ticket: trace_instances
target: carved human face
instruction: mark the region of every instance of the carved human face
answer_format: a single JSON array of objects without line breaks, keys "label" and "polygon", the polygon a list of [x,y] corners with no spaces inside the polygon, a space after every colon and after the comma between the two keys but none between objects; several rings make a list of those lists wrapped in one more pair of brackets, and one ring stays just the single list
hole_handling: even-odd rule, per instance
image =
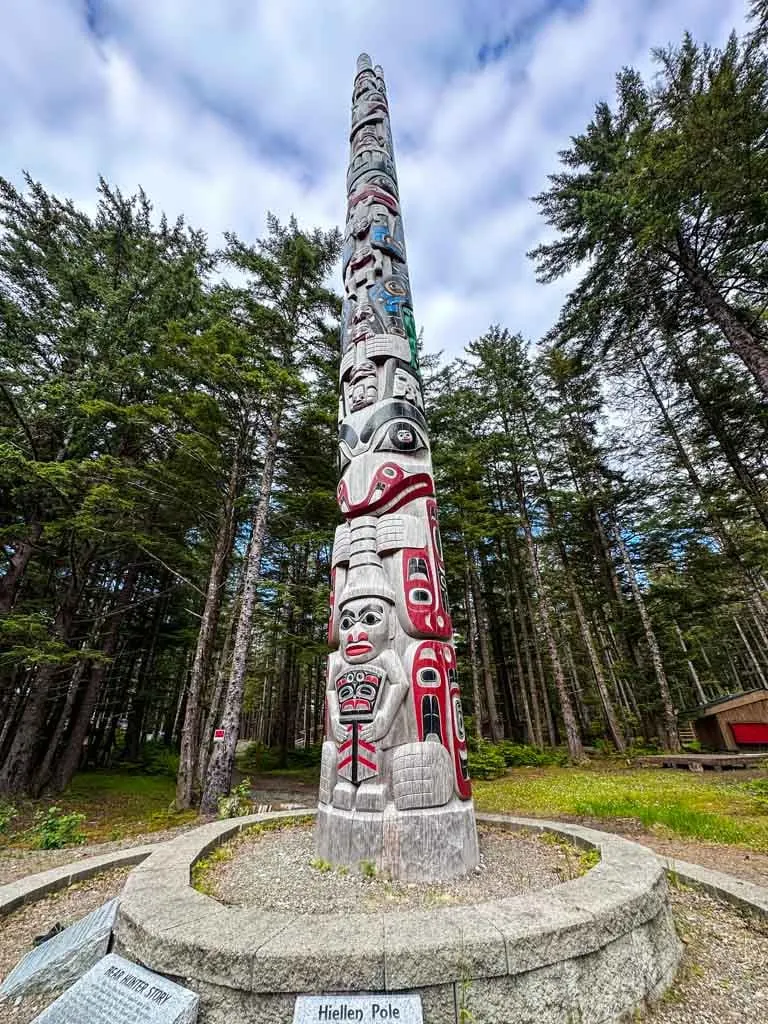
[{"label": "carved human face", "polygon": [[341,609],[339,627],[342,655],[348,663],[361,664],[371,660],[385,650],[389,642],[391,609],[388,603],[378,598],[364,598],[347,601]]},{"label": "carved human face", "polygon": [[359,382],[354,385],[351,391],[351,396],[350,403],[352,411],[356,411],[370,404],[368,399],[366,386],[364,382]]}]

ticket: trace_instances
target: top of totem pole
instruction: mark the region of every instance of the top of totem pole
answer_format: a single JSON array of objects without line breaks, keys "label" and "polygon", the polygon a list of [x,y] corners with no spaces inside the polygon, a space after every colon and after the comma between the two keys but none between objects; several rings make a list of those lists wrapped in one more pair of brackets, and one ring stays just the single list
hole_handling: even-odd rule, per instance
[{"label": "top of totem pole", "polygon": [[357,59],[357,73],[367,69],[372,69],[372,61],[370,56],[366,53],[361,53]]}]

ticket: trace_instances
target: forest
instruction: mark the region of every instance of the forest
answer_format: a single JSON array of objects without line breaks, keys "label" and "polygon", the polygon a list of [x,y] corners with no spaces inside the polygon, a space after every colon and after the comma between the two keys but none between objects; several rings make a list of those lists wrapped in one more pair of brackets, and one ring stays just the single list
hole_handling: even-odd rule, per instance
[{"label": "forest", "polygon": [[[449,361],[423,341],[422,366],[463,698],[475,756],[503,741],[560,751],[574,763],[588,750],[679,749],[686,711],[724,694],[768,686],[768,0],[757,0],[747,31],[718,50],[690,38],[654,53],[654,75],[621,69],[612,102],[599,102],[583,132],[567,142],[536,205],[552,239],[529,254],[543,283],[572,275],[577,281],[547,337],[529,340],[515,331],[515,309]],[[295,749],[312,758],[322,738],[330,557],[339,512],[335,501],[340,235],[266,217],[266,234],[253,243],[226,232],[221,248],[183,221],[166,221],[142,190],[128,196],[102,179],[90,215],[28,176],[21,188],[0,177],[0,795],[61,793],[80,768],[139,763],[149,750],[178,757],[177,807],[213,810],[230,785],[238,736],[273,749],[284,765]]]}]

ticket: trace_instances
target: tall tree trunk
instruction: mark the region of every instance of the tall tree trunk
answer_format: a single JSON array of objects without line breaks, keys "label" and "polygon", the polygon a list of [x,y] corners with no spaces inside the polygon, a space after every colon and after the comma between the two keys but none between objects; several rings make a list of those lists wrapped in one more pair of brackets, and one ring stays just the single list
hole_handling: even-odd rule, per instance
[{"label": "tall tree trunk", "polygon": [[518,570],[518,554],[517,545],[512,545],[508,534],[505,533],[505,541],[509,557],[509,569],[515,594],[515,602],[521,631],[522,645],[530,691],[533,725],[537,745],[543,746],[542,710],[546,710],[546,719],[549,742],[555,744],[554,731],[547,705],[540,694],[532,654],[532,640],[528,627],[530,604],[524,595]]},{"label": "tall tree trunk", "polygon": [[637,581],[635,572],[619,528],[616,526],[613,532],[628,577],[634,600],[640,616],[654,671],[661,699],[664,725],[664,737],[668,749],[675,752],[680,751],[680,743],[677,728],[677,719],[661,654],[653,626]]},{"label": "tall tree trunk", "polygon": [[553,623],[553,612],[540,570],[530,519],[527,508],[525,492],[520,470],[516,467],[515,474],[520,512],[530,567],[534,579],[538,597],[541,624],[544,632],[561,709],[569,754],[572,759],[578,761],[583,759],[583,746],[578,724],[568,690],[561,660],[558,652]]},{"label": "tall tree trunk", "polygon": [[741,360],[753,377],[764,396],[768,397],[768,350],[763,336],[747,322],[742,314],[731,306],[699,263],[682,233],[678,233],[678,263],[691,290],[703,308],[722,332],[736,356]]},{"label": "tall tree trunk", "polygon": [[701,706],[707,702],[707,698],[702,686],[696,669],[689,655],[688,649],[682,632],[678,624],[675,621],[674,626],[682,650],[686,657],[686,663],[692,680],[695,693]]},{"label": "tall tree trunk", "polygon": [[227,565],[234,537],[236,521],[236,502],[241,474],[239,446],[232,463],[222,516],[217,533],[197,642],[186,697],[185,713],[181,736],[180,756],[176,790],[176,806],[180,809],[190,808],[194,803],[197,760],[200,749],[201,697],[209,669],[212,649],[215,642]]},{"label": "tall tree trunk", "polygon": [[8,566],[5,572],[0,578],[0,615],[8,614],[13,608],[18,591],[29,563],[44,529],[40,523],[33,523],[30,528],[28,537],[18,543],[8,562]]},{"label": "tall tree trunk", "polygon": [[617,717],[613,703],[608,688],[600,659],[597,652],[591,628],[587,619],[581,598],[569,570],[566,570],[570,592],[580,630],[586,649],[612,740],[618,751],[623,754],[626,749],[626,741]]},{"label": "tall tree trunk", "polygon": [[[505,604],[512,642],[516,673],[525,722],[526,736],[526,742],[530,744],[541,745],[540,720],[538,724],[539,730],[537,734],[533,720],[528,693],[529,692],[523,667],[519,639],[517,635],[513,605],[508,581],[505,577],[504,588]],[[496,547],[501,558],[501,547]]]},{"label": "tall tree trunk", "polygon": [[296,708],[292,700],[294,687],[295,663],[294,617],[295,611],[293,598],[289,596],[285,606],[284,641],[282,648],[278,675],[279,685],[277,735],[279,750],[279,766],[286,769],[289,740],[294,720],[292,710]]},{"label": "tall tree trunk", "polygon": [[215,684],[210,705],[202,731],[199,756],[197,760],[197,786],[202,791],[207,771],[213,739],[214,730],[220,716],[222,705],[230,670],[230,653],[234,628],[233,622],[233,628],[227,631],[224,647],[216,675]]},{"label": "tall tree trunk", "polygon": [[[14,794],[28,791],[47,723],[49,703],[58,668],[56,664],[43,664],[37,670],[15,733],[0,773],[0,793]],[[75,615],[86,581],[86,572],[96,547],[88,542],[83,549],[70,577],[65,593],[59,605],[55,618],[52,632],[57,639],[67,641],[70,636]]]},{"label": "tall tree trunk", "polygon": [[482,702],[478,661],[476,636],[477,626],[473,603],[468,558],[468,553],[465,546],[465,602],[467,614],[467,639],[469,652],[473,699],[473,718],[475,738],[479,741],[483,738],[482,724],[484,716]]},{"label": "tall tree trunk", "polygon": [[82,682],[87,667],[89,663],[84,657],[77,664],[70,680],[66,698],[55,729],[31,787],[31,792],[34,797],[39,797],[46,787],[51,779],[53,762],[57,759],[64,734],[71,721],[76,702],[83,689]]},{"label": "tall tree trunk", "polygon": [[317,744],[320,740],[322,735],[324,711],[324,690],[323,665],[320,658],[316,658],[314,672],[313,697],[312,744]]},{"label": "tall tree trunk", "polygon": [[613,706],[589,625],[571,566],[570,558],[562,538],[547,484],[538,454],[538,447],[533,437],[527,416],[523,410],[522,417],[532,453],[551,531],[555,539],[561,564],[582,637],[585,645],[612,740],[618,751],[622,753],[626,750],[626,743]]},{"label": "tall tree trunk", "polygon": [[742,628],[735,614],[733,618],[734,623],[750,660],[754,667],[760,687],[768,689],[768,682],[759,661]]},{"label": "tall tree trunk", "polygon": [[489,723],[489,729],[492,742],[497,743],[504,737],[499,723],[494,680],[488,644],[487,627],[487,616],[474,559],[474,552],[470,547],[467,552],[470,583],[478,633],[478,641],[482,671],[482,678]]},{"label": "tall tree trunk", "polygon": [[[58,759],[54,772],[54,788],[59,793],[69,785],[79,765],[84,741],[88,732],[99,695],[117,648],[121,628],[132,601],[139,572],[138,566],[134,563],[128,567],[111,616],[111,621],[102,649],[103,660],[93,665],[87,682],[82,692],[80,705],[75,714],[64,749]],[[47,785],[48,780],[40,778],[39,783],[43,786]]]},{"label": "tall tree trunk", "polygon": [[279,402],[273,407],[265,451],[258,500],[246,557],[242,599],[233,649],[232,666],[224,703],[221,725],[224,731],[224,741],[215,745],[208,766],[201,804],[202,813],[215,813],[219,799],[229,791],[237,742],[253,616],[258,585],[263,544],[273,483],[283,403]]},{"label": "tall tree trunk", "polygon": [[559,648],[565,652],[565,658],[571,678],[573,696],[582,732],[588,735],[591,727],[591,714],[584,698],[571,642],[571,630],[567,626],[559,629]]}]

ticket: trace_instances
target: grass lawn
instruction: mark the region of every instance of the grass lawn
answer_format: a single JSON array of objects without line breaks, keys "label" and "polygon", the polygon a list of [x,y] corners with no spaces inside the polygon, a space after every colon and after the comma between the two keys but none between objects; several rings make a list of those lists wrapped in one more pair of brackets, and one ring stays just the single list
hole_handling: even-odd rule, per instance
[{"label": "grass lawn", "polygon": [[623,768],[599,763],[589,768],[550,767],[542,768],[516,768],[503,778],[472,783],[478,810],[544,817],[562,816],[597,819],[634,819],[647,828],[702,841],[726,844],[740,844],[762,852],[768,852],[768,776],[748,781],[738,772],[699,775],[685,771]]},{"label": "grass lawn", "polygon": [[167,775],[152,775],[115,771],[95,771],[78,774],[66,792],[55,797],[31,801],[15,801],[19,814],[11,823],[8,834],[0,835],[0,847],[5,843],[18,847],[34,846],[34,837],[24,832],[33,824],[35,812],[55,806],[66,813],[80,812],[86,815],[81,827],[88,843],[118,840],[139,834],[170,828],[195,819],[197,815],[195,811],[179,812],[174,810],[175,780]]},{"label": "grass lawn", "polygon": [[[685,771],[628,768],[624,762],[595,761],[585,768],[558,767],[514,768],[503,778],[473,782],[474,799],[479,810],[543,817],[632,822],[659,833],[697,841],[740,845],[768,854],[768,773],[733,772],[696,774]],[[80,773],[65,794],[36,801],[16,801],[19,813],[5,834],[0,833],[0,846],[33,847],[35,837],[26,831],[33,824],[35,812],[56,806],[65,813],[80,812],[86,816],[81,827],[89,843],[122,839],[187,823],[196,819],[195,811],[177,813],[173,807],[175,780],[168,775],[131,773],[127,770]],[[318,768],[294,764],[286,771],[272,767],[249,773],[255,787],[303,790],[299,797],[304,803],[309,788],[313,793],[318,779]]]}]

